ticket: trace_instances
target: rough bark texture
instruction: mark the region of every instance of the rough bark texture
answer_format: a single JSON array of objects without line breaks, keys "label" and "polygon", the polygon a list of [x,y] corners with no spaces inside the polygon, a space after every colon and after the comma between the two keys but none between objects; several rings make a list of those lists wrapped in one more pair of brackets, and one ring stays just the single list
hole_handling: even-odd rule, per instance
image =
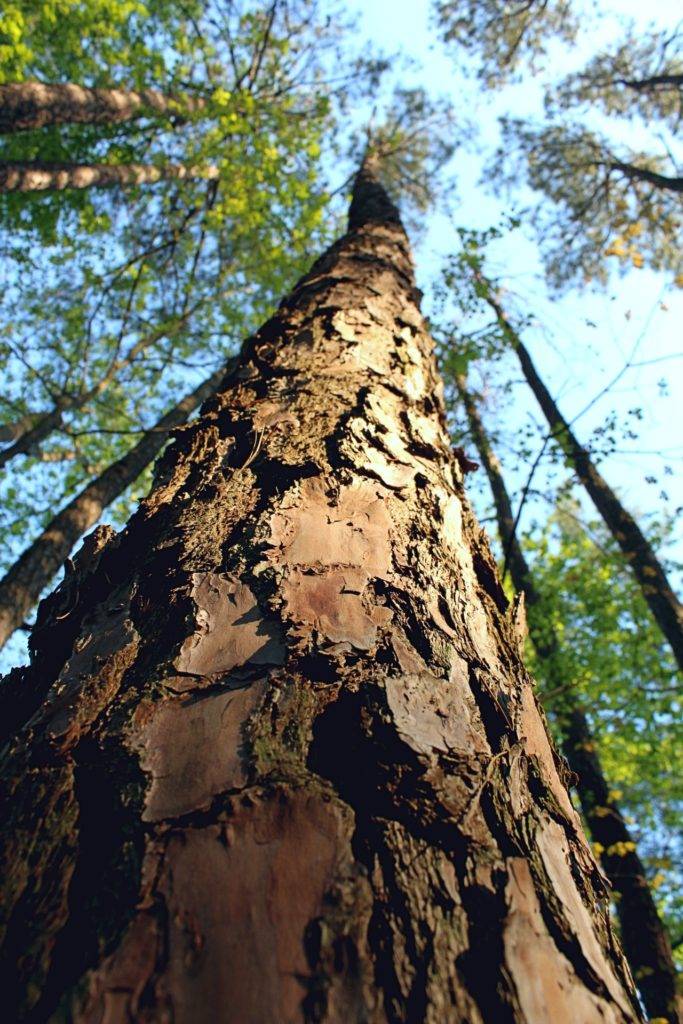
[{"label": "rough bark texture", "polygon": [[552,626],[539,617],[541,598],[535,586],[533,576],[514,531],[514,515],[498,460],[492,449],[478,410],[464,377],[458,377],[455,382],[465,409],[472,437],[491,487],[500,537],[507,552],[507,562],[515,589],[524,596],[528,614],[529,635],[539,657],[546,662],[552,687],[566,692],[556,714],[562,735],[562,750],[575,777],[576,789],[594,842],[601,847],[600,863],[614,891],[624,949],[650,1018],[681,1024],[677,998],[677,975],[668,934],[659,916],[636,845],[605,777],[587,717],[556,659],[562,645]]},{"label": "rough bark texture", "polygon": [[670,644],[679,667],[683,670],[683,608],[668,580],[665,572],[650,544],[631,515],[624,507],[594,464],[585,448],[581,445],[561,413],[538,373],[527,349],[512,327],[499,303],[489,294],[487,288],[487,301],[493,310],[502,328],[506,331],[518,356],[523,374],[539,404],[555,439],[574,468],[577,475],[614,538],[619,545],[634,573],[652,613],[662,632]]},{"label": "rough bark texture", "polygon": [[198,179],[213,180],[219,177],[218,167],[190,167],[180,164],[170,164],[160,167],[150,165],[132,164],[123,165],[95,164],[87,165],[42,163],[38,162],[24,163],[0,163],[0,192],[26,192],[151,184],[166,180]]},{"label": "rough bark texture", "polygon": [[366,173],[359,180],[349,233],[323,256],[244,349],[225,385],[162,457],[154,490],[121,536],[78,569],[78,595],[64,614],[60,592],[42,604],[24,684],[38,710],[10,742],[3,776],[9,799],[4,848],[4,1005],[37,1022],[55,1009],[76,1023],[172,1020],[178,1024],[289,1024],[293,1022],[469,1024],[626,1024],[640,1019],[628,971],[609,927],[604,883],[583,835],[533,694],[486,539],[472,516],[446,429],[431,342],[419,312],[408,243],[395,210]]},{"label": "rough bark texture", "polygon": [[170,430],[183,423],[197,407],[215,390],[225,374],[225,370],[219,370],[183,399],[168,413],[128,452],[94,479],[54,517],[36,540],[28,547],[0,581],[0,648],[23,622],[80,538],[100,517],[104,509],[130,486],[165,444]]},{"label": "rough bark texture", "polygon": [[46,84],[34,81],[0,85],[0,133],[9,133],[40,128],[46,125],[67,123],[112,124],[124,122],[140,116],[180,116],[200,110],[206,105],[203,99],[186,96],[170,97],[154,89],[135,90],[90,88],[71,83],[59,84]]}]

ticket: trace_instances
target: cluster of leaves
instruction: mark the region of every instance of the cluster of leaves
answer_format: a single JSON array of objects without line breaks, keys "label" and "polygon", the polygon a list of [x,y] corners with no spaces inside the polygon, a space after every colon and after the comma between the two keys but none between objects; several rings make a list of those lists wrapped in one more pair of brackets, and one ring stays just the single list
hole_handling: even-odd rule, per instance
[{"label": "cluster of leaves", "polygon": [[[516,431],[512,461],[523,468],[524,488],[512,498],[518,536],[525,525],[522,541],[540,603],[533,608],[535,631],[559,642],[555,655],[539,658],[529,644],[528,661],[541,687],[541,699],[555,729],[569,709],[579,706],[586,710],[606,776],[627,815],[664,921],[674,940],[683,934],[683,905],[680,896],[683,850],[680,843],[680,824],[683,805],[681,786],[681,686],[674,659],[614,538],[601,523],[586,522],[581,505],[573,499],[574,477],[559,444],[532,425],[528,432]],[[503,377],[507,405],[516,375],[511,358],[518,339],[535,320],[527,304],[519,303],[512,310],[500,278],[490,271],[490,248],[520,223],[507,217],[499,225],[483,231],[456,228],[459,248],[446,259],[435,293],[435,333],[445,380],[450,423],[457,440],[477,460],[454,380],[466,378],[475,365],[484,377]],[[614,447],[616,434],[626,429],[626,423],[608,415],[588,447],[594,461]],[[650,522],[647,532],[656,550],[664,549],[672,538],[672,523],[660,528]],[[531,497],[556,510],[549,518],[530,516]],[[506,434],[494,425],[485,429],[494,451]],[[477,496],[489,521],[490,499],[487,488]],[[542,458],[544,483],[531,486]],[[636,421],[643,412],[637,407],[630,412]],[[672,574],[681,567],[669,565]]]},{"label": "cluster of leaves", "polygon": [[173,4],[162,0],[7,0],[0,15],[0,84],[34,78],[46,82],[74,81],[91,86],[120,85],[123,80],[139,86],[149,85],[149,76],[157,80],[164,67],[160,52],[150,47],[150,22],[156,25],[172,15]]},{"label": "cluster of leaves", "polygon": [[571,44],[577,36],[578,21],[572,0],[451,0],[437,0],[435,7],[437,23],[445,42],[465,51],[475,57],[477,77],[488,87],[498,87],[517,79],[521,66],[528,64],[538,69],[546,55],[548,46],[555,38]]},{"label": "cluster of leaves", "polygon": [[[3,140],[3,160],[156,164],[163,173],[155,186],[4,195],[0,209],[0,245],[4,254],[0,300],[0,356],[6,368],[0,406],[0,434],[9,443],[16,425],[35,425],[59,411],[57,427],[28,452],[13,459],[0,484],[0,565],[7,567],[63,503],[133,445],[169,407],[211,373],[268,314],[337,226],[328,214],[322,167],[324,145],[348,96],[363,87],[372,62],[349,63],[330,86],[330,69],[345,27],[320,15],[314,0],[282,0],[273,4],[152,0],[47,0],[38,4],[16,1],[2,11],[1,81],[25,80],[153,89],[202,98],[202,107],[181,118],[140,117],[118,125],[66,124],[13,134]],[[164,181],[163,169],[168,163],[219,169],[217,177]],[[124,521],[146,484],[143,478],[109,511],[112,519]]]},{"label": "cluster of leaves", "polygon": [[609,257],[617,257],[619,269],[648,267],[669,272],[677,282],[683,283],[683,261],[679,241],[683,226],[683,195],[675,179],[666,174],[669,156],[616,148],[604,135],[575,123],[552,123],[538,127],[516,118],[503,119],[503,142],[494,159],[494,175],[499,187],[514,186],[518,181],[521,161],[529,186],[545,198],[535,205],[533,214],[546,260],[549,281],[557,289],[578,278],[606,282]]},{"label": "cluster of leaves", "polygon": [[[558,677],[546,660],[538,659],[530,644],[527,658],[540,685],[541,698],[552,725],[558,715],[578,698],[588,714],[594,735],[599,737],[599,751],[605,774],[616,791],[615,796],[630,817],[639,852],[650,870],[650,880],[672,937],[682,933],[683,905],[680,894],[683,877],[683,852],[679,829],[683,805],[683,716],[683,689],[670,651],[653,620],[639,588],[613,540],[600,522],[583,523],[579,506],[570,500],[561,503],[542,529],[527,534],[523,540],[535,584],[542,597],[542,618],[561,640],[561,675],[568,681],[562,690],[550,681]],[[657,530],[650,523],[650,533],[658,532],[661,545],[670,539],[671,523]]]},{"label": "cluster of leaves", "polygon": [[[675,154],[683,100],[683,34],[652,29],[644,34],[627,24],[622,39],[595,54],[586,65],[557,82],[549,75],[551,47],[574,40],[595,21],[575,0],[509,3],[505,0],[443,0],[435,5],[442,38],[474,56],[480,79],[490,88],[500,88],[524,68],[532,73],[546,72],[543,120],[512,117],[502,118],[502,141],[486,176],[498,190],[518,186],[522,177],[539,198],[531,207],[545,259],[549,281],[557,290],[582,281],[604,281],[616,257],[618,269],[647,266],[668,272],[678,284],[683,284],[683,263],[678,242],[683,226],[683,184]],[[636,119],[648,141],[647,151],[637,151],[624,144],[622,126]]]}]

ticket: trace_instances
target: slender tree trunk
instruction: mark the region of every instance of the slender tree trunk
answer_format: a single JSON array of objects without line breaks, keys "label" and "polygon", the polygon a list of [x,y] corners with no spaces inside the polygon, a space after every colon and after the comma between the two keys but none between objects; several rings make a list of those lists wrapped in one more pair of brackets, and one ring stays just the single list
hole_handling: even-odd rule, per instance
[{"label": "slender tree trunk", "polygon": [[168,413],[128,452],[94,479],[54,517],[36,540],[28,547],[0,581],[0,648],[4,645],[13,632],[20,627],[81,536],[97,522],[105,508],[131,485],[164,445],[170,430],[184,422],[188,417],[217,387],[225,373],[225,368],[215,373],[182,400]]},{"label": "slender tree trunk", "polygon": [[31,429],[35,424],[37,419],[41,417],[43,413],[32,413],[30,412],[13,421],[0,424],[0,442],[13,442],[19,439]]},{"label": "slender tree trunk", "polygon": [[532,573],[515,534],[513,511],[499,462],[492,448],[474,399],[468,389],[466,378],[458,375],[455,383],[466,413],[471,435],[488,478],[493,496],[500,539],[507,553],[507,562],[515,589],[524,594],[528,611],[529,635],[539,657],[545,664],[552,688],[566,690],[566,696],[558,702],[557,717],[562,735],[562,748],[571,770],[576,775],[576,787],[594,842],[602,848],[599,859],[617,897],[616,905],[625,952],[641,992],[649,1016],[677,1024],[681,1022],[677,1006],[676,970],[668,935],[658,913],[636,845],[617,803],[610,795],[611,789],[605,778],[587,717],[558,660],[562,648],[558,636],[542,615],[541,596],[535,586]]},{"label": "slender tree trunk", "polygon": [[81,405],[80,396],[65,396],[58,397],[53,408],[46,412],[28,414],[13,422],[2,426],[2,435],[3,439],[13,440],[11,444],[0,452],[0,467],[7,465],[13,458],[21,454],[33,454],[43,441],[61,426],[64,411]]},{"label": "slender tree trunk", "polygon": [[90,88],[72,83],[58,84],[46,84],[34,81],[0,85],[0,132],[4,134],[40,128],[46,125],[72,123],[99,124],[112,125],[143,116],[182,116],[203,109],[207,103],[202,98],[188,96],[170,97],[154,89],[132,90],[120,89]]},{"label": "slender tree trunk", "polygon": [[508,337],[519,359],[523,374],[543,412],[553,437],[571,464],[609,530],[623,552],[639,583],[646,601],[659,627],[671,646],[678,665],[683,669],[683,607],[674,592],[663,568],[650,544],[631,515],[623,506],[614,492],[597,469],[585,448],[580,444],[540,377],[526,348],[500,305],[491,293],[487,283],[485,298]]},{"label": "slender tree trunk", "polygon": [[640,79],[631,79],[617,78],[616,82],[636,91],[641,92],[646,92],[651,91],[655,92],[660,91],[659,86],[664,87],[663,91],[668,91],[668,87],[673,87],[673,91],[683,89],[683,74],[677,73],[663,73]]},{"label": "slender tree trunk", "polygon": [[288,1024],[295,1022],[467,1024],[624,1024],[641,1020],[627,968],[608,926],[606,891],[573,809],[523,666],[489,547],[464,498],[461,472],[450,448],[431,342],[420,316],[408,243],[395,208],[365,165],[356,179],[348,233],[322,257],[245,348],[223,388],[163,457],[155,488],[118,539],[77,569],[78,589],[66,611],[60,591],[42,604],[32,639],[33,662],[20,679],[41,707],[9,743],[3,777],[8,795],[1,905],[5,911],[3,1005],[37,1023],[54,1009],[74,1022],[174,1020],[175,1024]]},{"label": "slender tree trunk", "polygon": [[165,324],[141,338],[134,344],[123,358],[114,360],[100,380],[92,387],[75,394],[65,394],[58,397],[53,408],[46,412],[29,414],[12,423],[0,426],[0,440],[11,439],[13,443],[0,452],[0,469],[17,456],[34,454],[48,437],[61,427],[65,413],[77,411],[105,392],[115,379],[117,374],[150,347],[164,338],[171,338],[186,324],[188,317],[199,307],[195,305],[170,324]]},{"label": "slender tree trunk", "polygon": [[83,189],[91,187],[134,186],[169,180],[197,179],[214,180],[219,177],[219,170],[216,166],[188,167],[182,164],[170,164],[160,167],[150,165],[130,164],[120,165],[100,164],[82,165],[33,162],[25,163],[6,163],[0,163],[0,192],[21,192],[50,191],[70,189]]},{"label": "slender tree trunk", "polygon": [[664,191],[683,192],[683,177],[669,177],[645,168],[619,161],[614,160],[608,164],[609,170],[616,170],[622,173],[626,177],[632,180],[645,181]]}]

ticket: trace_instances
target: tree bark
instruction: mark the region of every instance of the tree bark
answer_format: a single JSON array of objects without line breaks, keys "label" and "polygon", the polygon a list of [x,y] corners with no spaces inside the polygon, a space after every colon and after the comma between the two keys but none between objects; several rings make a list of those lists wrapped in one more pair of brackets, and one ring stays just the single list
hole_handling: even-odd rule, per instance
[{"label": "tree bark", "polygon": [[639,180],[648,182],[658,188],[666,191],[683,192],[683,177],[672,177],[664,175],[646,168],[641,167],[628,163],[614,160],[608,165],[610,170],[617,170],[628,178],[634,180]]},{"label": "tree bark", "polygon": [[64,414],[80,409],[105,392],[121,370],[154,344],[163,339],[172,337],[183,327],[191,313],[195,312],[198,305],[180,315],[174,322],[165,324],[139,339],[122,358],[114,360],[100,380],[92,387],[75,394],[65,394],[58,396],[52,409],[46,412],[29,414],[12,423],[0,425],[0,440],[12,440],[12,444],[0,452],[0,469],[17,456],[34,454],[48,437],[62,426]]},{"label": "tree bark", "polygon": [[486,473],[492,491],[499,534],[506,553],[511,577],[517,593],[524,595],[528,616],[529,635],[538,656],[545,664],[551,688],[567,692],[565,698],[558,702],[557,719],[562,735],[562,750],[576,779],[576,789],[594,842],[603,849],[598,858],[617,897],[616,906],[624,949],[650,1018],[657,1018],[675,1024],[681,1024],[677,1003],[677,975],[668,934],[659,916],[636,845],[604,774],[597,750],[597,745],[581,702],[557,659],[561,652],[561,643],[553,628],[542,615],[542,600],[514,530],[515,520],[499,461],[492,448],[478,409],[464,376],[458,375],[455,384],[465,410],[472,438]]},{"label": "tree bark", "polygon": [[609,928],[604,885],[572,806],[520,657],[491,553],[465,499],[461,473],[450,447],[432,345],[420,315],[408,243],[395,207],[365,166],[356,180],[348,233],[322,256],[243,351],[223,387],[163,456],[156,486],[119,538],[78,569],[78,592],[65,614],[59,592],[42,604],[23,685],[40,707],[9,743],[3,777],[9,796],[4,849],[5,969],[3,1004],[38,1022],[55,1008],[75,1022],[172,1020],[177,1024],[290,1024],[294,1022],[526,1024],[630,1024],[641,1019],[627,968]]},{"label": "tree bark", "polygon": [[216,180],[219,176],[219,169],[211,165],[204,167],[188,167],[182,164],[169,164],[162,167],[137,164],[93,164],[87,165],[46,163],[42,162],[12,163],[0,163],[0,192],[21,192],[50,191],[70,189],[83,189],[91,187],[134,186],[155,183],[160,181],[193,179]]},{"label": "tree bark", "polygon": [[30,412],[13,421],[0,424],[0,442],[13,442],[19,439],[35,425],[36,419],[41,417],[42,413],[30,413]]},{"label": "tree bark", "polygon": [[166,442],[169,431],[183,423],[199,404],[215,390],[226,372],[221,368],[182,400],[168,413],[128,452],[94,479],[54,517],[36,540],[28,547],[0,581],[0,648],[4,645],[14,631],[20,627],[81,536],[96,523],[105,508],[133,483]]},{"label": "tree bark", "polygon": [[616,79],[617,82],[637,92],[658,91],[660,86],[666,87],[671,86],[675,89],[679,89],[683,88],[683,74],[673,73],[664,73],[650,76],[640,79],[630,79],[620,78]]},{"label": "tree bark", "polygon": [[90,88],[72,83],[48,84],[33,81],[0,85],[0,133],[4,134],[41,128],[46,125],[72,123],[113,125],[142,116],[173,117],[193,113],[204,108],[207,102],[200,97],[183,96],[177,97],[168,96],[154,89],[132,90],[108,88]]},{"label": "tree bark", "polygon": [[579,442],[541,379],[523,342],[510,323],[504,311],[487,286],[485,297],[518,357],[523,374],[543,412],[554,439],[563,451],[632,569],[654,618],[671,647],[678,664],[683,670],[683,607],[674,592],[663,568],[650,544],[638,525],[595,466],[589,454]]}]

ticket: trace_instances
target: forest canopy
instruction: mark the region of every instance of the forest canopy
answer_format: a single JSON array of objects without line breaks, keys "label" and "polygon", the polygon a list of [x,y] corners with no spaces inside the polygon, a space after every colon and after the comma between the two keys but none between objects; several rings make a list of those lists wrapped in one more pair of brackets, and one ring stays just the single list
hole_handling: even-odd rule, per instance
[{"label": "forest canopy", "polygon": [[[657,972],[683,970],[682,715],[681,537],[680,328],[683,311],[683,29],[672,2],[645,11],[631,2],[455,0],[400,4],[288,0],[6,0],[0,15],[0,550],[0,655],[7,677],[0,694],[10,736],[26,708],[13,689],[23,664],[42,650],[40,603],[59,583],[67,614],[81,559],[94,557],[154,488],[171,487],[172,471],[155,461],[215,399],[226,372],[238,365],[241,343],[287,305],[281,303],[328,245],[341,236],[359,165],[398,208],[413,243],[418,281],[444,384],[445,420],[474,508],[493,545],[505,600],[519,617],[518,631],[569,785],[610,890],[614,921],[650,1019],[677,1021],[656,1011]],[[657,969],[628,938],[635,877],[642,913],[659,937]],[[244,468],[259,457],[259,437],[241,457]]]}]

